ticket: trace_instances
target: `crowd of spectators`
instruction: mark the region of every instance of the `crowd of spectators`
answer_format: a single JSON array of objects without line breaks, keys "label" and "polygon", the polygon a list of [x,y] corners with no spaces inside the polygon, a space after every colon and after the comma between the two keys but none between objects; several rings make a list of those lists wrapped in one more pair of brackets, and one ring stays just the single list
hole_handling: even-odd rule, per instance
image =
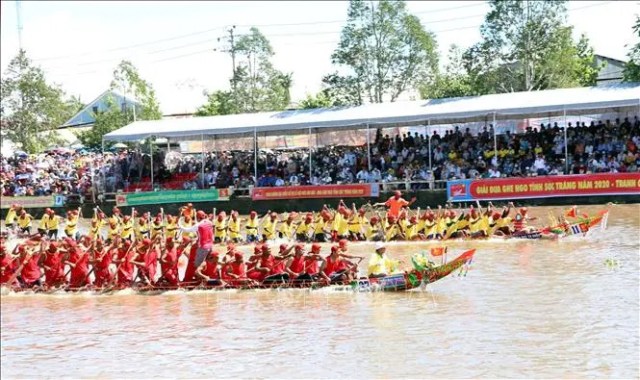
[{"label": "crowd of spectators", "polygon": [[[331,146],[314,148],[310,159],[308,149],[265,150],[260,152],[257,162],[257,180],[254,175],[254,151],[230,151],[210,152],[205,155],[203,171],[201,155],[186,155],[158,150],[153,157],[133,150],[121,150],[115,154],[80,152],[51,152],[35,156],[21,154],[2,158],[0,177],[3,196],[66,194],[91,195],[91,191],[104,192],[150,190],[151,164],[153,160],[154,189],[190,189],[261,186],[318,185],[326,184],[412,182],[414,188],[431,187],[434,181],[469,178],[497,178],[502,177],[640,171],[640,122],[637,116],[631,120],[627,118],[613,121],[567,124],[567,153],[564,144],[564,129],[556,123],[527,128],[524,133],[514,134],[509,132],[497,135],[494,148],[493,126],[489,125],[475,134],[457,126],[441,135],[434,131],[430,138],[418,133],[389,136],[378,130],[375,139],[370,145],[371,167],[367,155],[367,146]],[[149,184],[149,188],[144,188],[141,183]]]}]

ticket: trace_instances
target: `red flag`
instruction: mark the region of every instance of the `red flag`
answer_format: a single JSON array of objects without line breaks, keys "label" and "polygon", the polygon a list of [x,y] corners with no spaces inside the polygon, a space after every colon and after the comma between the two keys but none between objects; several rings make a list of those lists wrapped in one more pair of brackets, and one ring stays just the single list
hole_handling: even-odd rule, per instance
[{"label": "red flag", "polygon": [[577,207],[575,206],[573,206],[573,207],[566,211],[565,210],[565,215],[566,217],[575,218],[577,217],[577,215],[576,211]]}]

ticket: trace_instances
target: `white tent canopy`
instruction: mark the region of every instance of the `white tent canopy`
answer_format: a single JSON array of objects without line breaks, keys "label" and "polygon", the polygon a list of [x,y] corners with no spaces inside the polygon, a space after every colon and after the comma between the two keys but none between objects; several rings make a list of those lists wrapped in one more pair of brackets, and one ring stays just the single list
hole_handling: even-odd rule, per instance
[{"label": "white tent canopy", "polygon": [[487,95],[471,97],[374,104],[370,104],[354,107],[286,111],[167,120],[137,121],[104,136],[104,140],[117,141],[132,141],[154,136],[171,138],[202,135],[225,136],[241,134],[266,133],[285,131],[304,133],[310,129],[371,127],[402,126],[425,124],[428,120],[431,125],[450,123],[490,120],[495,116],[497,120],[530,117],[550,117],[564,114],[575,115],[593,113],[609,110],[640,110],[640,83],[625,83],[597,87],[575,88]]}]

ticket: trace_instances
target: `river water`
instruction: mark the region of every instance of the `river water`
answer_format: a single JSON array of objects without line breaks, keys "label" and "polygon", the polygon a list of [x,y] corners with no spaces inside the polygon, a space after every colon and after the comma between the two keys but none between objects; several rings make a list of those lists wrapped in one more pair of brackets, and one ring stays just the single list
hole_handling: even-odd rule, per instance
[{"label": "river water", "polygon": [[[491,241],[450,243],[450,258],[468,247],[478,248],[468,275],[449,277],[429,286],[427,290],[402,293],[358,293],[325,290],[265,290],[177,293],[140,296],[126,291],[113,295],[50,295],[8,294],[1,297],[1,378],[56,378],[67,377],[100,378],[378,378],[639,378],[639,315],[640,205],[612,205],[608,230],[583,239],[559,241]],[[396,243],[387,248],[391,256],[407,260],[411,254],[435,245],[431,243]],[[353,253],[370,254],[373,245],[367,243],[350,247]],[[532,213],[545,219],[550,208],[533,208]],[[593,212],[602,207],[585,207],[585,211]]]}]

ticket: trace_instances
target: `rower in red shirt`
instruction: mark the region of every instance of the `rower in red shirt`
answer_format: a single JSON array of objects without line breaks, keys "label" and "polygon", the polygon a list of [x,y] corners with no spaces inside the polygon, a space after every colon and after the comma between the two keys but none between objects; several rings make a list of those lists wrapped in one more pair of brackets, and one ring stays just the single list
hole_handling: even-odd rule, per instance
[{"label": "rower in red shirt", "polygon": [[272,274],[274,263],[274,258],[271,254],[270,247],[265,243],[261,248],[261,255],[259,260],[257,260],[255,267],[248,272],[247,275],[249,278],[258,282],[262,282],[266,277]]},{"label": "rower in red shirt", "polygon": [[161,261],[162,279],[172,286],[177,286],[179,281],[178,278],[178,252],[176,247],[172,238],[167,238],[166,241],[164,252],[161,256],[160,263]]},{"label": "rower in red shirt", "polygon": [[117,257],[113,261],[118,264],[116,272],[116,283],[119,288],[131,287],[133,280],[133,275],[135,267],[133,261],[137,254],[134,250],[133,243],[129,240],[124,240],[122,247],[118,249]]},{"label": "rower in red shirt", "polygon": [[246,272],[246,265],[245,265],[242,253],[236,252],[234,255],[234,261],[229,264],[226,274],[229,279],[228,281],[235,286],[247,285],[251,285],[255,284],[254,281],[248,278]]},{"label": "rower in red shirt", "polygon": [[397,219],[399,216],[401,211],[403,207],[408,207],[416,201],[415,197],[410,200],[412,201],[407,201],[402,197],[402,193],[398,190],[396,190],[394,196],[390,198],[384,203],[376,203],[372,207],[385,206],[389,208],[387,214]]},{"label": "rower in red shirt", "polygon": [[335,246],[331,246],[331,254],[326,259],[325,264],[322,269],[323,273],[329,278],[331,283],[343,283],[353,279],[355,264],[342,259],[339,247]]},{"label": "rower in red shirt", "polygon": [[4,244],[0,244],[0,285],[13,285],[6,283],[14,277],[18,256],[13,255],[8,252]]},{"label": "rower in red shirt", "polygon": [[43,246],[30,250],[24,245],[20,247],[19,252],[21,252],[21,258],[23,266],[20,273],[20,279],[23,287],[28,288],[42,285],[40,279],[42,275],[39,264],[41,260],[41,255],[43,251]]},{"label": "rower in red shirt", "polygon": [[94,275],[95,279],[94,284],[97,287],[103,287],[111,283],[113,279],[113,275],[110,270],[110,266],[112,262],[113,252],[119,244],[121,240],[121,237],[115,236],[112,243],[109,247],[105,247],[101,239],[96,240],[94,251],[93,250],[94,258],[92,264],[94,268]]},{"label": "rower in red shirt", "polygon": [[254,268],[257,262],[261,257],[262,253],[262,249],[261,245],[257,245],[255,246],[254,247],[254,251],[253,255],[250,256],[247,263],[246,262],[247,271],[249,271]]},{"label": "rower in red shirt", "polygon": [[196,274],[201,281],[205,284],[211,286],[222,286],[226,285],[222,279],[220,266],[219,265],[219,255],[216,251],[211,251],[208,255],[203,263],[196,269]]},{"label": "rower in red shirt", "polygon": [[65,275],[64,277],[63,253],[58,248],[57,242],[51,242],[44,255],[43,264],[45,272],[45,283],[47,287],[54,287],[62,285],[66,282]]},{"label": "rower in red shirt", "polygon": [[133,262],[138,268],[138,276],[149,285],[154,285],[157,266],[158,250],[155,244],[156,240],[152,241],[149,239],[144,239],[137,250],[138,254],[136,258]]},{"label": "rower in red shirt", "polygon": [[69,282],[69,286],[73,288],[79,288],[91,284],[88,277],[89,271],[89,254],[81,248],[70,238],[65,238],[65,242],[69,253],[69,257],[65,264],[71,266],[71,274]]},{"label": "rower in red shirt", "polygon": [[193,282],[195,278],[195,272],[196,268],[195,265],[198,247],[188,236],[183,235],[182,239],[182,243],[178,249],[179,254],[188,256],[188,261],[182,282]]}]

